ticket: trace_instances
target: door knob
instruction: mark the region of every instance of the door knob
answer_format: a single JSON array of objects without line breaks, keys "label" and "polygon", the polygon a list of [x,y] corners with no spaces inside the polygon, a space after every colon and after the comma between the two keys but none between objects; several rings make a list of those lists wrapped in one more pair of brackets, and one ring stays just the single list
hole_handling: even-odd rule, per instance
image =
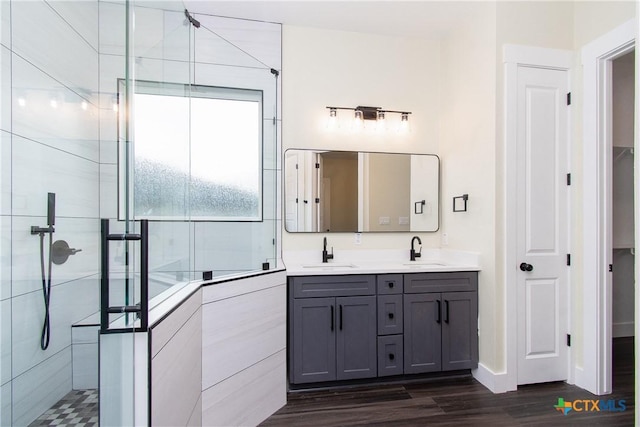
[{"label": "door knob", "polygon": [[519,267],[521,271],[524,271],[529,272],[533,270],[533,266],[530,264],[524,262],[522,263],[521,263]]}]

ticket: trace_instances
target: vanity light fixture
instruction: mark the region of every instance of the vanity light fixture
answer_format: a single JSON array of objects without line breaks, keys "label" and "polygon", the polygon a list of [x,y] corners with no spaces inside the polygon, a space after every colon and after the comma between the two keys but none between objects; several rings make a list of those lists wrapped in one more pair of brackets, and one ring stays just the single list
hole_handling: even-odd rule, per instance
[{"label": "vanity light fixture", "polygon": [[337,120],[337,114],[338,110],[347,110],[354,111],[354,120],[356,128],[362,128],[365,121],[377,121],[377,129],[385,129],[387,120],[387,114],[400,114],[400,131],[408,130],[408,123],[411,112],[407,111],[386,110],[379,107],[362,106],[352,107],[342,107],[328,106],[326,107],[329,111],[329,119],[327,127],[335,127],[335,123]]}]

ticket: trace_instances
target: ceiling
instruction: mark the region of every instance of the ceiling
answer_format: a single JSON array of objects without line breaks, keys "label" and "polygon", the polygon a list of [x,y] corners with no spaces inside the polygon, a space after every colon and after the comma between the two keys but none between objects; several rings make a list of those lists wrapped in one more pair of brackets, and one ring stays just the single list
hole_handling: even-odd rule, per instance
[{"label": "ceiling", "polygon": [[268,0],[256,1],[226,1],[184,0],[184,5],[191,12],[280,23],[287,25],[308,27],[415,38],[436,38],[443,35],[452,28],[467,19],[472,19],[476,10],[485,2],[477,1],[432,1],[356,0],[334,1],[303,0],[275,1]]}]

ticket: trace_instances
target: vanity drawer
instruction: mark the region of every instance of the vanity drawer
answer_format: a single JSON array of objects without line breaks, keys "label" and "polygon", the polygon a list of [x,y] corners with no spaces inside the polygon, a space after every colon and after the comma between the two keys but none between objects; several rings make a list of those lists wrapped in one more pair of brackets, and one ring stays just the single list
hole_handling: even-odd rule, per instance
[{"label": "vanity drawer", "polygon": [[400,294],[396,295],[379,295],[377,298],[377,325],[378,335],[402,334],[403,330],[403,296]]},{"label": "vanity drawer", "polygon": [[375,295],[375,275],[320,275],[318,276],[298,276],[290,278],[290,284],[292,287],[293,298],[327,297],[369,295]]},{"label": "vanity drawer", "polygon": [[403,291],[403,274],[385,274],[377,276],[377,295],[396,294],[401,294]]},{"label": "vanity drawer", "polygon": [[470,272],[456,272],[434,273],[413,273],[404,275],[404,293],[446,292],[467,291],[477,291],[478,277],[478,273],[474,271]]},{"label": "vanity drawer", "polygon": [[401,375],[403,374],[403,336],[401,335],[378,336],[378,376],[380,377],[384,376]]}]

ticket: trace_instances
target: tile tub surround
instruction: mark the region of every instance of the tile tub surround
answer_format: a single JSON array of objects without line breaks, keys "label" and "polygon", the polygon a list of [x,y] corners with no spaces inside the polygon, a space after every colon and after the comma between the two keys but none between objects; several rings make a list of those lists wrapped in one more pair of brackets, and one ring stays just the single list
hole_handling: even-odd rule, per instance
[{"label": "tile tub surround", "polygon": [[409,249],[403,250],[344,250],[334,249],[334,258],[327,263],[322,263],[321,250],[320,245],[317,251],[306,250],[302,251],[283,251],[283,259],[289,276],[304,275],[362,274],[402,273],[407,272],[439,272],[462,271],[480,271],[479,254],[472,252],[450,250],[434,248],[423,248],[422,255],[417,261],[411,262],[409,258]]}]

